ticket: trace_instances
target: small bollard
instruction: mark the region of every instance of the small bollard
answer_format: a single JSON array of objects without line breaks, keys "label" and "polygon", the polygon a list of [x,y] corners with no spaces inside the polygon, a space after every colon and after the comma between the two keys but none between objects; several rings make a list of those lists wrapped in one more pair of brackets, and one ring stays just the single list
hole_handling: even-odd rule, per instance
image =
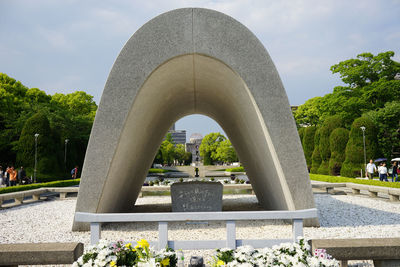
[{"label": "small bollard", "polygon": [[189,267],[203,267],[205,266],[203,262],[203,257],[197,256],[192,256],[190,260],[190,262],[188,266]]}]

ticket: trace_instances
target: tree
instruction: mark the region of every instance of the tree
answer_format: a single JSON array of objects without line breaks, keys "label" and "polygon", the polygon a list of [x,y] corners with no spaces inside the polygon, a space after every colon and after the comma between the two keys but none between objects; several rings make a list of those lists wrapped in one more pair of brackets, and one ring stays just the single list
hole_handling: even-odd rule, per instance
[{"label": "tree", "polygon": [[229,163],[233,162],[238,161],[238,158],[236,154],[235,150],[232,145],[230,141],[231,140],[225,140],[221,141],[219,145],[216,150],[216,160],[224,163]]},{"label": "tree", "polygon": [[318,173],[318,169],[321,163],[321,157],[319,149],[320,137],[320,128],[317,128],[314,138],[314,150],[312,154],[312,166],[310,170],[311,173]]},{"label": "tree", "polygon": [[325,174],[325,175],[329,174],[329,160],[331,155],[330,146],[330,135],[334,129],[335,129],[342,126],[342,121],[340,117],[336,115],[337,116],[332,116],[327,118],[322,125],[319,132],[319,151],[321,159],[321,163],[319,167],[317,172],[320,174]]},{"label": "tree", "polygon": [[203,159],[204,166],[205,165],[211,165],[213,161],[218,161],[217,152],[218,145],[227,138],[220,133],[210,133],[204,137],[201,144],[199,148],[200,154],[200,155]]},{"label": "tree", "polygon": [[41,113],[37,113],[27,120],[22,131],[21,135],[17,144],[17,164],[26,167],[34,167],[35,143],[35,134],[39,134],[37,141],[37,158],[38,162],[37,167],[37,171],[42,174],[47,173],[58,173],[60,170],[59,159],[60,159],[59,155],[49,122],[45,114]]},{"label": "tree", "polygon": [[379,146],[378,149],[378,154],[383,156],[387,158],[391,158],[395,152],[400,152],[400,101],[394,101],[388,103],[382,108],[375,111],[371,111],[365,114],[365,118],[366,117],[372,120],[374,124],[378,131],[377,136]]},{"label": "tree", "polygon": [[171,165],[173,163],[174,159],[174,144],[172,143],[168,140],[164,140],[161,144],[160,148],[163,162],[165,164]]},{"label": "tree", "polygon": [[307,167],[309,171],[311,170],[312,162],[312,156],[314,149],[314,140],[316,129],[316,127],[314,126],[308,126],[310,127],[306,127],[304,131],[303,141],[302,143],[306,161],[307,163]]},{"label": "tree", "polygon": [[174,158],[177,162],[181,164],[184,163],[186,154],[185,147],[185,145],[181,144],[177,144],[174,149]]},{"label": "tree", "polygon": [[340,172],[341,176],[350,177],[355,177],[359,176],[361,170],[365,171],[364,160],[364,154],[363,135],[362,131],[360,127],[364,126],[366,128],[365,133],[365,138],[366,154],[367,160],[375,158],[377,153],[377,144],[376,140],[377,132],[376,128],[374,124],[369,118],[365,117],[360,117],[353,122],[351,130],[350,129],[349,139],[346,146],[345,155],[345,161],[344,161]]},{"label": "tree", "polygon": [[341,166],[345,159],[345,151],[346,147],[349,137],[349,132],[347,129],[343,128],[337,128],[331,133],[330,138],[330,144],[331,156],[329,162],[329,173],[332,175],[338,175],[340,174]]}]

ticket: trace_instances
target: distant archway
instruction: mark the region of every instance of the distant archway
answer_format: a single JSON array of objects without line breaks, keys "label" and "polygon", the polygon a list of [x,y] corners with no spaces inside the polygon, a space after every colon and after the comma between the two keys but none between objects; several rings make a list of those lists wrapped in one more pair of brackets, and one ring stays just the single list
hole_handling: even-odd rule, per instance
[{"label": "distant archway", "polygon": [[[193,8],[172,10],[157,17],[147,23],[135,33],[123,48],[112,69],[107,81],[92,130],[85,160],[76,211],[95,212],[122,212],[131,210],[139,193],[149,167],[165,134],[172,123],[184,116],[197,113],[206,115],[218,122],[227,134],[245,167],[259,202],[266,209],[278,209],[291,210],[315,207],[308,174],[302,149],[286,94],[278,74],[266,50],[256,37],[244,26],[230,17],[212,10]],[[74,222],[73,230],[86,228],[83,224]]]}]

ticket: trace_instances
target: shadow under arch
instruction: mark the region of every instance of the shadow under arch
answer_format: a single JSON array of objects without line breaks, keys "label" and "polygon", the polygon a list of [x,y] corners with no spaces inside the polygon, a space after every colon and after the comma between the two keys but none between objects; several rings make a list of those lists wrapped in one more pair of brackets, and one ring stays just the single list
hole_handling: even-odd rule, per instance
[{"label": "shadow under arch", "polygon": [[[249,30],[235,20],[221,13],[204,9],[179,9],[160,15],[143,26],[127,43],[117,58],[106,84],[91,135],[85,160],[76,211],[97,212],[122,212],[131,210],[162,139],[172,123],[185,116],[192,114],[203,114],[215,120],[224,130],[230,139],[246,169],[259,202],[266,209],[294,210],[315,207],[303,153],[286,94],[273,64],[262,45]],[[81,230],[87,227],[74,221],[73,230]],[[217,43],[209,37],[215,30],[220,36]]]}]

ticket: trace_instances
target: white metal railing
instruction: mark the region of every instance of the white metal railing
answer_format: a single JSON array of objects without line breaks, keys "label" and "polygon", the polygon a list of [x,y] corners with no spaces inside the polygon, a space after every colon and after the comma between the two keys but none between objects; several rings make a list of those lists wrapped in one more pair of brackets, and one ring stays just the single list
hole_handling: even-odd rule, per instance
[{"label": "white metal railing", "polygon": [[[316,208],[310,209],[291,211],[243,211],[221,212],[180,212],[158,213],[98,213],[76,212],[75,217],[75,221],[80,222],[86,222],[90,223],[91,237],[91,244],[97,244],[101,237],[101,223],[108,222],[158,222],[159,237],[157,242],[149,242],[159,249],[165,248],[167,246],[174,249],[211,249],[224,247],[233,248],[245,245],[250,245],[256,248],[266,247],[285,242],[295,242],[299,236],[303,236],[303,220],[318,217]],[[226,221],[226,240],[198,240],[194,241],[180,240],[168,240],[168,222],[176,222],[179,221]],[[275,220],[277,219],[292,220],[292,239],[264,239],[246,240],[236,239],[236,226],[235,221],[242,220]]]}]

